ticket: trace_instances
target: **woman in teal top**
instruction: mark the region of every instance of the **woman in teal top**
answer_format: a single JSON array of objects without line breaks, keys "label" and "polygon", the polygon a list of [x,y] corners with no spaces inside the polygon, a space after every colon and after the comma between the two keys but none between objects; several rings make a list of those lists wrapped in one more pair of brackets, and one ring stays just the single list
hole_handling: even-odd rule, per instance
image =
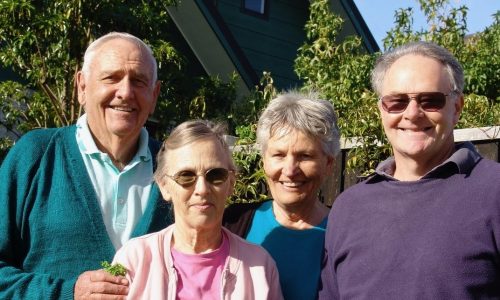
[{"label": "woman in teal top", "polygon": [[326,219],[329,210],[318,198],[320,187],[327,177],[332,174],[335,156],[340,152],[339,135],[336,116],[332,104],[325,100],[319,100],[313,92],[307,95],[291,92],[279,96],[271,101],[259,119],[257,134],[257,142],[260,148],[265,173],[272,201],[249,204],[234,204],[226,209],[224,217],[224,226],[250,241],[261,245],[268,250],[277,263],[284,298],[288,300],[293,299],[307,300],[316,298],[321,266]]}]

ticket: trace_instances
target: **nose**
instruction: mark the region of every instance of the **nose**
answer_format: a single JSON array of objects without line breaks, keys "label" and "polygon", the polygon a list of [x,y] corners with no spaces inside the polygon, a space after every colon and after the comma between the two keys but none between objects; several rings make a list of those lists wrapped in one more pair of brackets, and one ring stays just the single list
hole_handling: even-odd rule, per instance
[{"label": "nose", "polygon": [[284,164],[282,170],[282,172],[285,176],[290,177],[298,173],[299,167],[299,162],[296,158],[292,156],[289,156],[285,159]]},{"label": "nose", "polygon": [[405,118],[410,119],[410,120],[415,119],[419,117],[423,114],[423,112],[420,106],[420,105],[415,98],[411,98],[405,111],[404,110],[404,114]]},{"label": "nose", "polygon": [[209,184],[204,176],[197,176],[197,178],[195,184],[195,188],[194,193],[198,194],[199,195],[205,195],[208,193],[209,189]]},{"label": "nose", "polygon": [[127,99],[131,97],[133,93],[132,92],[132,85],[131,81],[127,78],[125,77],[120,81],[118,85],[116,94],[117,98],[122,99]]}]

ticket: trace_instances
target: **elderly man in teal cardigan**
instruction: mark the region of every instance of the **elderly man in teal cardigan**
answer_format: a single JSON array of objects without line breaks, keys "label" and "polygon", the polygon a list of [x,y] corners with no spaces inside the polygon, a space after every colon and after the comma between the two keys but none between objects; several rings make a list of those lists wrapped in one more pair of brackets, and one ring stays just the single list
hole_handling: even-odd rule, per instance
[{"label": "elderly man in teal cardigan", "polygon": [[34,130],[24,135],[10,151],[0,168],[0,207],[0,299],[84,299],[104,294],[113,295],[125,300],[128,290],[128,282],[123,278],[106,273],[100,267],[102,261],[111,261],[117,249],[130,238],[163,229],[172,222],[169,205],[163,199],[152,179],[159,144],[151,139],[143,127],[148,117],[154,110],[160,87],[156,71],[156,62],[149,47],[136,37],[125,33],[110,33],[94,41],[86,50],[83,67],[76,77],[79,100],[86,113],[80,117],[75,125],[61,128]]}]

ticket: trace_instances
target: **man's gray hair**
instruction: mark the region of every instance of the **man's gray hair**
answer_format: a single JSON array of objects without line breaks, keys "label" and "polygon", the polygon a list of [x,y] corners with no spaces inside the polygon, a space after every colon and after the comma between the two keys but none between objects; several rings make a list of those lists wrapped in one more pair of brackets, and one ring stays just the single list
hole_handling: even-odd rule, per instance
[{"label": "man's gray hair", "polygon": [[95,40],[90,44],[86,50],[84,55],[84,59],[82,68],[82,72],[84,76],[88,75],[90,71],[90,66],[97,50],[108,41],[116,39],[121,39],[126,40],[134,44],[141,49],[143,53],[147,53],[149,57],[152,64],[152,85],[156,84],[157,78],[157,63],[152,50],[149,46],[140,39],[128,33],[122,32],[111,32]]},{"label": "man's gray hair", "polygon": [[418,41],[403,45],[385,53],[378,58],[372,72],[371,81],[373,90],[381,97],[382,86],[386,73],[395,61],[404,56],[409,55],[418,55],[434,59],[442,63],[449,75],[452,91],[457,92],[460,94],[463,92],[464,84],[464,76],[462,67],[456,58],[446,49],[434,43],[423,41]]},{"label": "man's gray hair", "polygon": [[274,136],[283,136],[295,130],[302,132],[319,140],[325,154],[334,157],[340,152],[340,134],[337,122],[337,117],[332,104],[326,100],[319,99],[316,92],[300,93],[295,91],[291,91],[286,93],[279,95],[270,102],[259,118],[257,130],[257,142],[262,153],[265,151],[269,139]]}]

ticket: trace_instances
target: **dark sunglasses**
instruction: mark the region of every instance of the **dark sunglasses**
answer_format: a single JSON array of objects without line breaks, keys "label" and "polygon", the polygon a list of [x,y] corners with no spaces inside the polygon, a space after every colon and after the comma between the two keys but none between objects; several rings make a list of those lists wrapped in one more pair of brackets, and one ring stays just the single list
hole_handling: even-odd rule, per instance
[{"label": "dark sunglasses", "polygon": [[453,92],[446,94],[439,92],[421,92],[423,93],[402,94],[392,94],[384,96],[380,98],[383,109],[389,113],[401,113],[405,111],[410,101],[414,98],[423,110],[427,112],[435,112],[441,110],[446,104],[446,97],[452,94]]},{"label": "dark sunglasses", "polygon": [[209,183],[213,185],[219,185],[225,182],[229,175],[230,170],[223,168],[214,168],[208,170],[203,174],[198,174],[193,171],[188,170],[184,170],[180,171],[173,175],[164,175],[174,180],[178,184],[184,187],[189,187],[195,184],[198,176],[204,176]]}]

